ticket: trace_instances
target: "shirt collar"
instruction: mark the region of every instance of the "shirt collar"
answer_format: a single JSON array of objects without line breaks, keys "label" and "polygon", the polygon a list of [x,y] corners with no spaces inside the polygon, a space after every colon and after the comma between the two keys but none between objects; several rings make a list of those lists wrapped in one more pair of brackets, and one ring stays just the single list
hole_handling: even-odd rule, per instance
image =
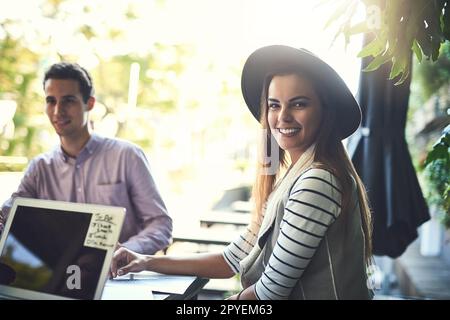
[{"label": "shirt collar", "polygon": [[101,137],[94,133],[92,133],[90,139],[80,153],[80,155],[86,152],[90,155],[92,155],[101,142]]},{"label": "shirt collar", "polygon": [[72,158],[65,153],[62,148],[62,147],[60,143],[56,148],[56,152],[59,158],[65,163],[71,163],[73,159],[74,160],[75,160],[74,162],[80,163],[84,161],[92,155],[100,144],[101,144],[102,138],[96,134],[92,133],[88,141],[81,151],[80,152],[76,159],[76,160]]}]

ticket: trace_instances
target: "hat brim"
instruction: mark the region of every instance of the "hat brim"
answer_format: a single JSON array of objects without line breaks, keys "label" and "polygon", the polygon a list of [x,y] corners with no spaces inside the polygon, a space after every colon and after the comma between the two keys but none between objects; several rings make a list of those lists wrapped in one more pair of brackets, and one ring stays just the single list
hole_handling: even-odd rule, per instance
[{"label": "hat brim", "polygon": [[361,120],[361,110],[353,95],[345,83],[335,70],[319,58],[310,52],[304,49],[298,49],[281,45],[273,45],[258,49],[250,55],[245,64],[243,69],[241,81],[241,87],[244,99],[248,107],[255,118],[260,122],[261,110],[260,102],[265,76],[271,73],[275,73],[280,70],[299,70],[304,71],[307,75],[311,75],[325,87],[330,99],[333,103],[331,107],[338,108],[337,115],[338,133],[343,140],[356,131],[360,124]]}]

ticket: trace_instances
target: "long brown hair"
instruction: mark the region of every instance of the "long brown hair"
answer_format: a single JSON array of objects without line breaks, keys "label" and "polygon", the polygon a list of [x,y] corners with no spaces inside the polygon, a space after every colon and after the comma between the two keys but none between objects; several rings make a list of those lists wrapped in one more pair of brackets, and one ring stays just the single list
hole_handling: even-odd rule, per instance
[{"label": "long brown hair", "polygon": [[[272,79],[276,75],[282,75],[295,74],[310,81],[321,103],[323,111],[320,129],[315,140],[316,144],[314,162],[317,167],[325,169],[329,171],[335,175],[340,183],[342,191],[341,216],[352,210],[351,196],[352,194],[352,176],[356,183],[364,238],[365,262],[368,267],[372,261],[372,228],[371,213],[365,188],[350,159],[343,145],[338,132],[336,109],[332,107],[332,102],[328,100],[327,90],[321,85],[319,86],[313,77],[299,70],[281,70],[278,72],[267,75],[264,81],[261,97],[261,117],[260,122],[262,125],[264,134],[262,143],[268,144],[268,148],[261,148],[261,150],[271,150],[270,145],[275,143],[279,151],[279,160],[277,170],[272,174],[267,174],[267,165],[259,160],[257,174],[252,193],[255,201],[255,218],[259,220],[262,216],[264,210],[264,206],[269,196],[273,189],[281,170],[286,168],[287,164],[287,159],[285,151],[280,148],[271,134],[267,118],[268,110],[267,100],[268,96],[268,88]],[[261,155],[266,158],[267,154]]]}]

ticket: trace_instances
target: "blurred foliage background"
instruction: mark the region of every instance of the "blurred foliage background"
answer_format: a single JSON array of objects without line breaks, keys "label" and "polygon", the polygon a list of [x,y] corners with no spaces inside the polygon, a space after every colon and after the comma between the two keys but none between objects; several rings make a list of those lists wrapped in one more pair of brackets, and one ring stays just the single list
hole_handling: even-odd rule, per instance
[{"label": "blurred foliage background", "polygon": [[[178,101],[176,77],[182,73],[184,64],[183,57],[189,55],[189,48],[181,45],[170,45],[154,44],[151,49],[140,52],[129,52],[127,42],[133,30],[125,27],[138,19],[138,15],[130,3],[127,7],[116,10],[124,9],[125,14],[119,15],[120,20],[97,13],[103,7],[98,1],[79,3],[75,1],[51,0],[41,2],[31,16],[9,17],[3,16],[0,22],[0,99],[14,101],[16,109],[11,123],[7,124],[0,147],[3,155],[21,155],[30,158],[48,148],[48,138],[52,133],[43,114],[42,86],[41,81],[43,73],[50,64],[59,61],[71,61],[78,62],[90,70],[95,81],[98,103],[91,118],[99,127],[104,122],[103,131],[109,135],[128,138],[148,149],[152,144],[151,132],[142,135],[136,134],[143,125],[147,125],[146,121],[149,115],[144,112],[151,109],[169,112],[174,110]],[[136,104],[143,109],[144,116],[132,121],[136,130],[124,130],[128,120],[126,111],[131,65],[136,62],[145,74],[139,78],[140,86],[136,99]],[[47,28],[34,28],[33,23]],[[169,56],[175,57],[171,60],[161,61]],[[60,27],[60,32],[54,32]],[[10,120],[3,118],[3,122]]]}]

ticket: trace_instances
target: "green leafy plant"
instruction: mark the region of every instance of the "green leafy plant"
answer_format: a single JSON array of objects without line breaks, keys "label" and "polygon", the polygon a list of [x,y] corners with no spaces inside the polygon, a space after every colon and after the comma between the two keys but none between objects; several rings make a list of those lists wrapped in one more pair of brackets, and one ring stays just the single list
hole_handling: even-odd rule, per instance
[{"label": "green leafy plant", "polygon": [[[400,78],[395,84],[401,84],[407,79],[410,73],[412,55],[413,51],[420,62],[424,58],[436,61],[440,53],[440,47],[445,41],[450,40],[450,0],[341,0],[339,6],[327,22],[326,27],[339,20],[341,24],[336,36],[343,33],[347,44],[351,36],[360,33],[372,33],[373,39],[359,52],[358,57],[365,57],[372,56],[373,59],[363,71],[374,71],[387,62],[392,62],[389,79]],[[354,22],[353,17],[360,3],[365,5],[367,16],[365,21]]]},{"label": "green leafy plant", "polygon": [[441,46],[439,58],[436,62],[428,61],[421,61],[423,62],[414,64],[413,81],[416,81],[418,85],[417,87],[418,91],[417,93],[421,95],[422,103],[424,103],[442,88],[446,86],[450,85],[450,41],[447,41]]},{"label": "green leafy plant", "polygon": [[432,150],[428,154],[424,166],[424,172],[427,179],[432,188],[431,192],[434,192],[435,196],[429,196],[428,199],[434,204],[443,209],[444,214],[442,220],[446,228],[450,228],[450,125],[444,130],[443,134],[433,146]]}]

